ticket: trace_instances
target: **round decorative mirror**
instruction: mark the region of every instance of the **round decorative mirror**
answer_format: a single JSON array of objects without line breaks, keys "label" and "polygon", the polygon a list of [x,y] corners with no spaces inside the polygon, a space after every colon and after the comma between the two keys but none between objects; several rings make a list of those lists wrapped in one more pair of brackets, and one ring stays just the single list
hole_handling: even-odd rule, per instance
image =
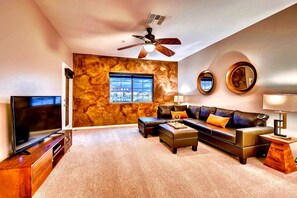
[{"label": "round decorative mirror", "polygon": [[256,82],[257,78],[257,73],[255,68],[251,63],[247,62],[238,62],[231,66],[228,71],[226,77],[226,82],[228,89],[232,92],[236,94],[242,94],[247,92],[253,88]]},{"label": "round decorative mirror", "polygon": [[197,79],[197,88],[200,93],[204,95],[206,95],[211,94],[214,89],[215,83],[215,79],[213,75],[210,71],[206,70],[200,73]]}]

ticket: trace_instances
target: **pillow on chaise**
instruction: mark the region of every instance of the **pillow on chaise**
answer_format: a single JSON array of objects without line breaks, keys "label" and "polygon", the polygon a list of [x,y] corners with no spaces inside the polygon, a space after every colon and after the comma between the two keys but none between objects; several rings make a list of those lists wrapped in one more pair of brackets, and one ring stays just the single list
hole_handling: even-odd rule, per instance
[{"label": "pillow on chaise", "polygon": [[171,111],[172,117],[172,119],[175,119],[175,116],[178,115],[181,117],[179,118],[188,118],[186,111]]}]

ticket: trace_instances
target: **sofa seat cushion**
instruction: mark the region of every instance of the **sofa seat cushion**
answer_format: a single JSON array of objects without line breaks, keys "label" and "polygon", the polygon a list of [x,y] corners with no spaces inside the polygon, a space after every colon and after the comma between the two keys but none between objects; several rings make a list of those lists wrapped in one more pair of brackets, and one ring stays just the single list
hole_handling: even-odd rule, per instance
[{"label": "sofa seat cushion", "polygon": [[138,119],[138,123],[142,123],[145,127],[154,126],[158,126],[156,125],[162,124],[167,122],[166,120],[154,117],[143,117]]},{"label": "sofa seat cushion", "polygon": [[161,118],[166,121],[166,123],[172,122],[176,122],[183,123],[184,119],[177,119],[167,118],[163,118],[165,119]]},{"label": "sofa seat cushion", "polygon": [[236,129],[234,128],[213,128],[212,132],[212,136],[226,141],[234,144],[236,143]]},{"label": "sofa seat cushion", "polygon": [[211,135],[212,128],[216,126],[209,124],[208,125],[205,121],[191,118],[185,118],[187,119],[183,119],[185,124],[191,126],[193,128],[194,128],[200,132],[206,133]]}]

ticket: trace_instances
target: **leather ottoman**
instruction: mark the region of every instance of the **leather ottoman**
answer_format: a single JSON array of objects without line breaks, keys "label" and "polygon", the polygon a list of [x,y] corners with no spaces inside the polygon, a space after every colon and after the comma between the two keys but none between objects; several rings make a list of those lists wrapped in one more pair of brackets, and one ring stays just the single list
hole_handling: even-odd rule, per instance
[{"label": "leather ottoman", "polygon": [[138,125],[139,131],[146,139],[148,134],[158,134],[159,123],[160,124],[162,124],[168,122],[165,120],[160,118],[152,117],[141,117],[143,118],[138,118]]},{"label": "leather ottoman", "polygon": [[170,146],[172,153],[176,154],[177,150],[177,148],[191,146],[193,151],[197,151],[198,141],[198,131],[190,127],[186,126],[186,128],[177,129],[167,124],[160,124],[159,127],[159,134],[160,142],[164,142]]}]

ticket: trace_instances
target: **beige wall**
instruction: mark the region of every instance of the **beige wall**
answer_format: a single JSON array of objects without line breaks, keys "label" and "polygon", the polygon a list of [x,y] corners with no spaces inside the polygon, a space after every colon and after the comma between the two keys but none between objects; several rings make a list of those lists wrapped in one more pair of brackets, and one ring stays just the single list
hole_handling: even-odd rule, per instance
[{"label": "beige wall", "polygon": [[9,100],[11,95],[61,95],[62,87],[62,61],[72,67],[72,53],[48,21],[43,15],[33,1],[29,0],[24,1],[18,0],[8,0],[10,1],[1,0],[0,13],[0,24],[1,28],[0,35],[0,121],[0,161],[7,157],[11,150],[11,121]]},{"label": "beige wall", "polygon": [[[297,17],[297,4],[266,19],[199,52],[179,62],[178,85],[178,92],[188,96],[184,97],[188,103],[204,105],[210,105],[247,111],[264,112],[270,114],[269,125],[273,125],[273,120],[277,117],[275,113],[271,111],[264,111],[262,108],[262,97],[264,93],[293,93],[297,94],[297,25],[296,21]],[[247,61],[252,63],[256,68],[258,75],[258,79],[254,88],[248,93],[241,95],[237,95],[230,92],[227,88],[225,82],[225,76],[230,66],[239,61]],[[215,75],[217,82],[216,88],[212,95],[208,96],[201,95],[196,88],[196,81],[200,72],[207,69],[211,71]],[[287,133],[297,137],[297,113],[289,113],[288,128]]]}]

